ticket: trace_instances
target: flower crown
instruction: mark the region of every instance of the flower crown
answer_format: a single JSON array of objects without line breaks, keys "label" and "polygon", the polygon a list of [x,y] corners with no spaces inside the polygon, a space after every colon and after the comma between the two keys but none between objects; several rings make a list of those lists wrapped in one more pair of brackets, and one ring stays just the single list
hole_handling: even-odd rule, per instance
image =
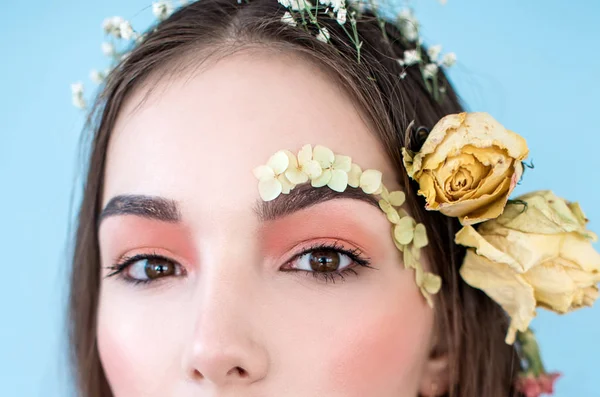
[{"label": "flower crown", "polygon": [[[508,130],[486,113],[448,114],[434,126],[420,149],[415,152],[402,148],[406,173],[419,185],[419,194],[425,198],[426,209],[459,219],[463,227],[455,236],[455,243],[468,248],[459,273],[466,283],[484,292],[502,307],[511,320],[505,343],[512,344],[516,341],[524,368],[516,386],[529,397],[552,392],[553,383],[559,374],[545,372],[534,335],[529,326],[539,306],[562,314],[592,304],[599,297],[600,255],[591,245],[598,237],[586,228],[587,219],[577,203],[568,202],[549,191],[537,191],[510,200],[510,195],[523,176],[529,151],[524,137]],[[416,284],[430,306],[434,305],[433,297],[443,286],[439,276],[424,270],[421,261],[421,251],[428,243],[426,228],[402,208],[406,199],[404,191],[389,191],[383,183],[382,172],[372,169],[363,170],[348,157],[323,146],[306,144],[296,153],[281,149],[253,171],[258,181],[258,191],[263,200],[270,201],[289,193],[298,185],[310,183],[313,188],[328,188],[338,192],[355,188],[374,196],[391,225],[391,235],[396,248],[402,252],[405,268],[414,270]],[[335,18],[356,48],[357,62],[361,62],[361,43],[357,30],[357,20],[368,9],[378,20],[383,36],[387,41],[385,25],[389,20],[379,16],[378,7],[371,1],[320,0],[315,6],[308,0],[277,0],[283,8],[281,22],[291,28],[299,28],[315,34],[317,41],[330,42],[330,32],[318,22],[324,16]],[[419,34],[419,25],[411,10],[405,9],[396,16],[395,23],[408,49],[397,62],[405,68],[418,66],[427,89],[436,100],[446,92],[437,79],[439,67],[451,67],[457,61],[454,52],[440,57],[441,45],[435,45],[424,50]],[[129,22],[119,16],[105,19],[102,26],[108,40],[102,44],[102,50],[111,60],[111,65],[103,71],[92,70],[90,78],[100,85],[113,68],[130,54],[122,44],[140,43],[145,37],[134,30]],[[153,2],[152,11],[159,21],[166,19],[176,8],[168,1]],[[83,84],[79,82],[71,85],[73,105],[86,109]],[[407,75],[404,70],[397,78],[402,79]]]}]

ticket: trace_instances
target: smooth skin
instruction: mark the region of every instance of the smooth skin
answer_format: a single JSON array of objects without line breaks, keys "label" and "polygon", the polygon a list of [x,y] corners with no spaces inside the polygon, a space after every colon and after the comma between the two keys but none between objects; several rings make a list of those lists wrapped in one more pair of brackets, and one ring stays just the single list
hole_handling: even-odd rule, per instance
[{"label": "smooth skin", "polygon": [[[218,60],[202,70],[165,81],[151,81],[154,90],[138,109],[147,89],[139,89],[124,105],[111,138],[106,167],[103,207],[118,195],[136,195],[173,200],[179,207],[180,219],[167,221],[131,214],[107,216],[101,223],[99,241],[103,266],[98,319],[98,346],[103,366],[115,396],[242,396],[413,397],[443,392],[447,364],[444,358],[431,359],[434,316],[415,284],[413,271],[405,269],[391,238],[390,225],[382,211],[365,201],[343,198],[325,201],[275,219],[265,220],[256,215],[261,203],[252,170],[281,148],[296,152],[305,144],[321,144],[349,157],[363,168],[382,170],[386,186],[397,189],[395,170],[348,95],[314,65],[291,54],[276,54],[265,51],[243,51]],[[310,253],[298,259],[294,255],[323,244],[350,251],[368,259],[372,268],[357,265],[344,254],[335,257],[356,272],[325,279],[305,270]],[[109,268],[123,258],[138,254],[156,254],[169,259],[161,262],[175,273],[148,283],[130,283],[125,279],[145,276],[143,260],[108,278]]]}]

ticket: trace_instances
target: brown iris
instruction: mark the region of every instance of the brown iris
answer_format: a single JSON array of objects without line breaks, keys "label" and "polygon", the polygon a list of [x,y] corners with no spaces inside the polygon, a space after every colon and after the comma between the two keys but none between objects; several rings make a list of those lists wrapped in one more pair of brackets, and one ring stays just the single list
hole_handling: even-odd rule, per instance
[{"label": "brown iris", "polygon": [[154,279],[169,276],[175,274],[175,266],[174,264],[164,260],[164,259],[153,258],[151,259],[146,259],[144,269],[145,273],[149,279]]},{"label": "brown iris", "polygon": [[338,253],[333,251],[324,250],[318,251],[318,250],[312,252],[309,258],[309,262],[312,270],[316,272],[333,272],[337,270],[339,266],[340,262],[340,258]]}]

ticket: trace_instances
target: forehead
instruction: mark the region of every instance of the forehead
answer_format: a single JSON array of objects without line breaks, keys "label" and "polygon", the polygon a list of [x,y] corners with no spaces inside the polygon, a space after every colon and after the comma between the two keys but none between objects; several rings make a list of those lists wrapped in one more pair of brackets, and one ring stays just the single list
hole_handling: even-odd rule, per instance
[{"label": "forehead", "polygon": [[348,94],[335,82],[313,64],[293,55],[243,53],[224,58],[192,76],[171,77],[165,81],[153,82],[153,90],[142,105],[138,106],[147,92],[140,88],[122,108],[111,137],[105,174],[104,205],[115,195],[124,194],[161,195],[195,207],[225,210],[244,202],[246,207],[258,199],[257,182],[252,173],[253,168],[266,162],[270,155],[281,149],[288,149],[295,153],[306,143],[329,146],[335,153],[348,155],[363,168],[374,168],[383,172],[385,183],[393,187],[393,171],[377,138],[368,128]]}]

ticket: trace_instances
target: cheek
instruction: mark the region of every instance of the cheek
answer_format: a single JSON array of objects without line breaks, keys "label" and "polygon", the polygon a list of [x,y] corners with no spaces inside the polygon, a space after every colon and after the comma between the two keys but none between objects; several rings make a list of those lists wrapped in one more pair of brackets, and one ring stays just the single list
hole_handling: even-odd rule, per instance
[{"label": "cheek", "polygon": [[116,396],[141,395],[149,390],[158,390],[161,386],[156,382],[168,375],[168,371],[172,370],[178,347],[168,341],[178,340],[172,338],[165,326],[169,321],[152,310],[153,304],[136,305],[132,303],[122,303],[135,301],[134,297],[116,290],[109,293],[101,294],[99,309],[97,330],[98,346],[102,366],[113,391]]}]

